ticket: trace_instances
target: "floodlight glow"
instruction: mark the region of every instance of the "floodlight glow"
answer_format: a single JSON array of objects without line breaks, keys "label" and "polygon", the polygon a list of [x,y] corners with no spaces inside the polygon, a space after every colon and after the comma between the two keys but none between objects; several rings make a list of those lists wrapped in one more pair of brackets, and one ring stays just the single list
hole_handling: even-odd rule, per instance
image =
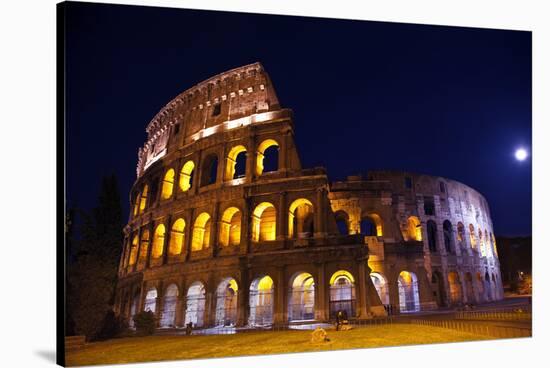
[{"label": "floodlight glow", "polygon": [[519,161],[523,161],[527,158],[528,154],[526,150],[522,148],[518,149],[517,149],[515,153],[515,158]]}]

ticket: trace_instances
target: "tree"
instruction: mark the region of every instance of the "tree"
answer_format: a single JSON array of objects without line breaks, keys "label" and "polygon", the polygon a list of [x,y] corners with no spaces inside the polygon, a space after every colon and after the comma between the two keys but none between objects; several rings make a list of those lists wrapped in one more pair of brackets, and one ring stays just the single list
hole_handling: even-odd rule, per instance
[{"label": "tree", "polygon": [[113,310],[117,272],[121,251],[123,238],[122,229],[122,212],[116,176],[112,175],[103,178],[99,198],[98,206],[89,214],[84,211],[79,211],[82,218],[81,240],[79,240],[74,262],[69,266],[68,273],[68,297],[67,306],[74,324],[74,333],[86,335],[89,340],[98,338],[99,333],[105,329],[104,322],[113,320],[107,317]]}]

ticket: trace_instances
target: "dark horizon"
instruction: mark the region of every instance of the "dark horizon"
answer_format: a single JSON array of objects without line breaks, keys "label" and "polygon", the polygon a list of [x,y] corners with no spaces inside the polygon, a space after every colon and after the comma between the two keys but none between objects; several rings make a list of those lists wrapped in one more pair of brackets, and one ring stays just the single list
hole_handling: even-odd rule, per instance
[{"label": "dark horizon", "polygon": [[136,177],[137,150],[146,140],[145,128],[156,113],[178,94],[207,78],[230,69],[257,61],[261,62],[270,76],[282,106],[294,110],[296,143],[304,167],[325,166],[331,181],[370,170],[401,170],[440,176],[459,181],[479,191],[488,201],[496,236],[531,236],[532,188],[531,158],[519,163],[513,157],[514,150],[521,146],[531,151],[532,134],[531,111],[531,32],[283,16],[85,3],[69,3],[66,28],[67,82],[67,205],[89,209],[95,205],[102,177],[113,172],[118,176],[125,219],[129,210],[128,193]]}]

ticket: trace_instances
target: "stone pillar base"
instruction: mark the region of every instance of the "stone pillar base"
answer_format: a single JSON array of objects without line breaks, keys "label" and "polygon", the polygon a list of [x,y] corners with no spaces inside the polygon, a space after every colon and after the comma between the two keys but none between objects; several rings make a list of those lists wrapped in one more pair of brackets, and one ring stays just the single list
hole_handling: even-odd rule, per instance
[{"label": "stone pillar base", "polygon": [[387,313],[385,309],[384,310],[384,306],[380,305],[381,306],[374,306],[370,307],[370,312],[373,316],[378,317],[387,316]]}]

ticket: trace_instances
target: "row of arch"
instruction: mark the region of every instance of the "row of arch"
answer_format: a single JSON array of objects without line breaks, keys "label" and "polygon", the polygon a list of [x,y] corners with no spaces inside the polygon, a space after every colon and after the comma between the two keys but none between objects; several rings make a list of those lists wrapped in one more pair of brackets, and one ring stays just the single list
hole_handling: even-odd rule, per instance
[{"label": "row of arch", "polygon": [[[316,300],[315,295],[316,290],[314,277],[309,272],[297,272],[290,278],[288,294],[287,315],[288,322],[310,321],[315,319]],[[248,320],[246,321],[249,326],[264,326],[273,324],[274,304],[274,280],[268,275],[262,275],[251,282],[248,291]],[[329,312],[332,319],[338,311],[345,311],[348,317],[352,318],[357,315],[356,294],[356,281],[353,275],[347,270],[339,270],[332,275],[329,282]],[[214,297],[215,305],[213,320],[214,326],[236,326],[238,319],[238,298],[242,297],[237,281],[232,277],[223,278],[216,288]],[[149,310],[159,315],[159,327],[172,327],[176,325],[176,313],[179,290],[177,284],[171,284],[166,288],[162,298],[162,308],[157,313],[159,293],[154,286],[147,289],[143,306],[143,310]],[[206,287],[201,281],[194,281],[188,288],[184,298],[182,298],[185,312],[184,324],[191,323],[197,327],[204,327],[206,323],[205,319],[206,309]],[[408,271],[401,271],[398,280],[400,312],[415,312],[420,310],[418,287],[418,282],[415,274]],[[389,301],[388,285],[384,277],[377,273],[371,273],[371,278],[383,303],[388,305]],[[135,295],[131,309],[130,318],[136,313],[139,295]]]},{"label": "row of arch", "polygon": [[[176,178],[176,170],[173,168],[168,168],[165,172],[162,178],[160,196],[161,200],[165,200],[169,199],[173,196],[176,183],[179,180],[179,189],[183,192],[189,191],[194,184],[194,174],[196,166],[194,160],[188,160],[182,167],[179,173],[179,178]],[[256,153],[255,170],[255,175],[259,176],[266,172],[278,171],[279,163],[279,154],[278,156],[279,145],[277,141],[273,139],[266,139],[258,145]],[[229,152],[225,158],[224,175],[223,180],[228,181],[245,177],[246,173],[246,161],[247,151],[245,145],[235,145]],[[200,179],[199,186],[204,186],[213,184],[218,181],[218,171],[219,161],[217,153],[209,153],[201,161]],[[142,214],[148,204],[149,186],[145,183],[143,188],[136,196],[134,202],[133,215]]]},{"label": "row of arch", "polygon": [[[483,276],[483,274],[479,272],[473,274],[469,272],[464,273],[463,280],[457,271],[451,271],[447,273],[447,280],[445,280],[443,275],[439,270],[432,273],[432,284],[434,284],[436,295],[436,301],[439,307],[446,306],[448,301],[452,304],[460,304],[465,300],[472,302],[494,301],[499,299],[498,277],[494,273],[490,274],[487,270]],[[445,281],[448,283],[448,296],[445,286]]]},{"label": "row of arch", "polygon": [[[185,242],[185,235],[186,221],[182,218],[178,218],[172,223],[169,235],[169,239],[165,239],[167,230],[165,224],[161,223],[155,226],[153,233],[151,256],[154,260],[164,256],[166,240],[168,254],[173,257],[182,253]],[[312,237],[314,229],[314,207],[312,202],[305,198],[300,198],[293,201],[288,208],[288,238]],[[276,240],[277,212],[275,206],[269,202],[260,202],[251,213],[251,239],[256,242],[271,241]],[[234,205],[225,209],[220,217],[218,229],[218,243],[220,247],[237,246],[241,244],[243,214],[241,210]],[[200,251],[210,247],[211,232],[216,230],[213,226],[213,220],[209,212],[201,212],[194,220],[191,232],[191,251]],[[142,229],[140,239],[137,233],[133,235],[129,249],[129,253],[124,262],[124,266],[133,266],[139,259],[146,260],[150,238],[150,233],[148,229]]]}]

